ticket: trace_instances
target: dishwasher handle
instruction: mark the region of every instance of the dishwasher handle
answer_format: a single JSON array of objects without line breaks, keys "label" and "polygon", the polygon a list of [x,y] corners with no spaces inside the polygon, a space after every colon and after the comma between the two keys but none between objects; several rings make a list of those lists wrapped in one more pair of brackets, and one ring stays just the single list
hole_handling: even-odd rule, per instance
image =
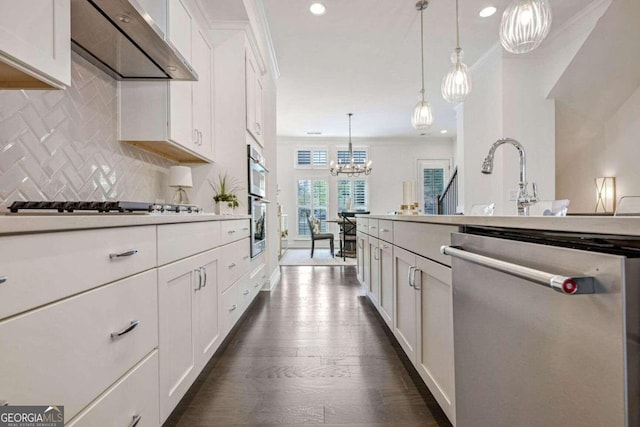
[{"label": "dishwasher handle", "polygon": [[595,294],[594,277],[572,276],[568,277],[530,268],[466,251],[459,247],[443,245],[440,249],[440,253],[467,261],[502,272],[532,281],[554,289],[556,291],[566,295],[587,294]]}]

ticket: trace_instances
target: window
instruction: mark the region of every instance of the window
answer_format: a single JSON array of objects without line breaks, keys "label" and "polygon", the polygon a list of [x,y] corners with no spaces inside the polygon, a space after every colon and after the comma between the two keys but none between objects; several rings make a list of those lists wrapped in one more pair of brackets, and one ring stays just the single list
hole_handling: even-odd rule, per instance
[{"label": "window", "polygon": [[446,160],[418,160],[418,169],[419,181],[421,188],[420,194],[422,201],[422,209],[425,214],[437,214],[437,198],[442,195],[446,181],[450,163]]},{"label": "window", "polygon": [[[367,181],[363,179],[339,179],[337,191],[338,197],[338,212],[342,212],[344,210],[362,210],[366,212],[368,203],[367,196]],[[351,200],[352,205],[348,206]]]},{"label": "window", "polygon": [[[365,164],[367,160],[367,151],[363,149],[355,150],[354,148],[353,152],[354,162],[356,164]],[[348,150],[337,150],[337,164],[346,164],[350,163],[349,152]]]},{"label": "window", "polygon": [[326,168],[328,164],[328,154],[326,149],[298,149],[296,153],[296,168]]},{"label": "window", "polygon": [[326,232],[327,230],[328,192],[328,181],[324,179],[298,179],[297,184],[297,231],[299,236],[310,236],[310,232],[307,217],[312,214],[321,221],[321,232]]}]

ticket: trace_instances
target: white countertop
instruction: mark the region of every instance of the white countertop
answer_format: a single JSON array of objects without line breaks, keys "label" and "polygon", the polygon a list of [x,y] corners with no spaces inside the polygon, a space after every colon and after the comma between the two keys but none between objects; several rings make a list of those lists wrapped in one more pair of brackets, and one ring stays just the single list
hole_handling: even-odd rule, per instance
[{"label": "white countertop", "polygon": [[441,216],[431,215],[356,215],[359,217],[398,221],[419,222],[438,224],[498,227],[540,230],[574,232],[592,234],[626,235],[633,236],[640,236],[640,216],[629,217],[597,216],[570,216],[562,217],[540,216],[479,216],[445,215]]},{"label": "white countertop", "polygon": [[114,213],[100,213],[88,214],[68,213],[56,214],[26,213],[0,215],[0,235],[71,230],[149,225],[207,221],[221,221],[239,219],[249,219],[250,215],[217,215],[210,213],[186,214],[159,214],[137,213],[128,214]]}]

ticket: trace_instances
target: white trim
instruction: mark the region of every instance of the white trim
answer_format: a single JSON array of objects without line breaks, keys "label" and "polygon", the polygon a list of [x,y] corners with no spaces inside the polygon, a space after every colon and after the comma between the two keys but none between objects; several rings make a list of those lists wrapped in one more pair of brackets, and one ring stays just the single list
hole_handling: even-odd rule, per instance
[{"label": "white trim", "polygon": [[273,72],[274,79],[278,80],[281,74],[280,73],[277,57],[270,29],[262,0],[255,0],[257,5],[256,8],[258,20],[261,28],[262,28],[266,51],[267,56]]},{"label": "white trim", "polygon": [[[575,26],[579,26],[583,25],[583,20],[597,10],[603,7],[602,16],[610,6],[613,0],[594,0],[583,9],[562,24],[545,42],[546,43],[552,42],[566,31]],[[608,5],[605,6],[606,2]]]}]

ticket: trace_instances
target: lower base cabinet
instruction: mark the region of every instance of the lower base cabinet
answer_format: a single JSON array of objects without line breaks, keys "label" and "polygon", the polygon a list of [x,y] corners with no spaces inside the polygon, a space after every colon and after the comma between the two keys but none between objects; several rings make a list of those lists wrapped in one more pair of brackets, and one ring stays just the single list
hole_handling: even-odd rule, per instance
[{"label": "lower base cabinet", "polygon": [[151,427],[159,425],[159,400],[149,396],[157,396],[158,390],[158,351],[155,350],[133,368],[76,417],[67,424],[68,427],[118,427],[135,425],[139,427]]},{"label": "lower base cabinet", "polygon": [[393,266],[393,247],[391,244],[380,241],[378,253],[379,261],[379,280],[380,292],[378,309],[384,321],[386,322],[390,329],[393,329],[394,297]]},{"label": "lower base cabinet", "polygon": [[184,395],[217,348],[220,342],[220,330],[218,320],[218,262],[220,255],[220,249],[215,249],[158,268],[159,327],[160,421],[164,422]]},{"label": "lower base cabinet", "polygon": [[393,251],[395,274],[395,304],[394,335],[445,413],[455,426],[454,360],[451,273],[450,268],[412,253],[396,246]]}]

